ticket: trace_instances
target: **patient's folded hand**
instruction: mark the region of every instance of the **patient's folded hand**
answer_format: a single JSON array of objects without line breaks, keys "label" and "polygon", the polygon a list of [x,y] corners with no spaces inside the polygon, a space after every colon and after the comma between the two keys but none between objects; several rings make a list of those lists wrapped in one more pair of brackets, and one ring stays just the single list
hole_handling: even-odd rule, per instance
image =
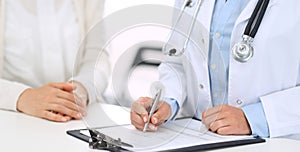
[{"label": "patient's folded hand", "polygon": [[82,114],[86,114],[86,104],[76,104],[76,97],[73,93],[73,90],[77,88],[70,83],[51,83],[38,88],[34,88],[25,90],[19,97],[17,104],[17,110],[24,113],[34,116],[54,121],[61,122],[65,122],[71,120],[72,118],[77,119],[82,119]]}]

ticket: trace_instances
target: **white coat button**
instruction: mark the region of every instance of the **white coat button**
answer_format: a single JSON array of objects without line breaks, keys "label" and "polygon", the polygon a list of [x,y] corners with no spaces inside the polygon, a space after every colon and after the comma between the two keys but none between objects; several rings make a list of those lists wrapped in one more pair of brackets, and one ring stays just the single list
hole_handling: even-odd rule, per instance
[{"label": "white coat button", "polygon": [[218,93],[213,93],[213,97],[216,98],[218,97]]},{"label": "white coat button", "polygon": [[219,39],[221,36],[221,34],[217,32],[216,34],[215,32],[214,38]]},{"label": "white coat button", "polygon": [[215,70],[217,66],[215,65],[217,64],[211,64],[211,70]]},{"label": "white coat button", "polygon": [[199,88],[202,89],[204,89],[204,85],[203,84],[199,84]]},{"label": "white coat button", "polygon": [[201,41],[204,46],[205,42],[204,38],[201,39],[201,40]]},{"label": "white coat button", "polygon": [[240,105],[244,102],[243,101],[239,99],[235,102],[239,105]]}]

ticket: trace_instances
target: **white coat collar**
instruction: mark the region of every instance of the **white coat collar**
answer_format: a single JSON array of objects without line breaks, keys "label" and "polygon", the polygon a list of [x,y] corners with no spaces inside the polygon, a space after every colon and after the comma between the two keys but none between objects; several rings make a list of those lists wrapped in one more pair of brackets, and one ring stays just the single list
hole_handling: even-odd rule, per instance
[{"label": "white coat collar", "polygon": [[[245,8],[241,13],[239,17],[238,17],[236,22],[235,25],[236,26],[240,23],[241,23],[249,19],[251,16],[256,5],[258,1],[259,0],[249,0],[249,2],[246,6]],[[268,7],[269,8],[275,4],[276,2],[276,0],[270,0]]]},{"label": "white coat collar", "polygon": [[[205,28],[209,30],[207,31],[210,31],[210,28],[212,15],[214,8],[215,0],[203,0],[201,9],[200,13],[202,13],[198,16],[200,16],[200,20],[201,20]],[[249,19],[250,18],[253,11],[258,1],[259,0],[249,0],[249,2],[245,8],[241,13],[239,17],[237,18],[236,25],[240,23]],[[277,1],[278,0],[270,0],[270,2],[268,8],[269,8],[274,5]]]}]

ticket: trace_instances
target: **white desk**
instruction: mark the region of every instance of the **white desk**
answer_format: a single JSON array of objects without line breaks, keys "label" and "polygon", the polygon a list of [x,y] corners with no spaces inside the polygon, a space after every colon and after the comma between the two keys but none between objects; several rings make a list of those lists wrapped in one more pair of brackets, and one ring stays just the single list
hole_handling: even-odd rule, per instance
[{"label": "white desk", "polygon": [[[49,151],[54,152],[58,151],[69,152],[80,152],[93,151],[88,148],[88,144],[66,134],[67,129],[68,130],[85,128],[83,121],[73,121],[66,123],[57,123],[25,115],[24,114],[0,110],[0,151],[16,151],[20,152],[24,151],[33,152]],[[113,120],[121,120],[117,123],[122,124],[129,123],[129,113],[126,109],[111,105],[96,104],[89,108],[88,117],[87,116],[88,122],[92,118],[98,121],[94,121],[95,124],[101,124],[104,126],[115,124]],[[267,139],[267,142],[258,144],[242,146],[216,150],[221,152],[234,151],[238,152],[243,151],[262,151],[266,152],[285,151],[299,151],[300,147],[300,141],[288,139]],[[102,113],[104,111],[110,115],[110,119]],[[116,114],[116,111],[121,112],[121,116]]]}]

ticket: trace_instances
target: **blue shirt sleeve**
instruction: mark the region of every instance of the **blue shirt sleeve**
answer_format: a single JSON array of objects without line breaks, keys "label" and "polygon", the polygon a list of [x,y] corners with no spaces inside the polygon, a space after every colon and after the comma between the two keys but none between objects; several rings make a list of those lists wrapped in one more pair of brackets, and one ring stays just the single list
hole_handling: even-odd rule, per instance
[{"label": "blue shirt sleeve", "polygon": [[261,102],[259,102],[257,103],[248,105],[242,108],[245,114],[252,131],[252,135],[256,135],[265,138],[270,136],[269,131],[268,123],[267,122],[263,107]]},{"label": "blue shirt sleeve", "polygon": [[171,111],[171,116],[167,121],[165,124],[167,124],[169,121],[174,120],[175,117],[179,109],[179,106],[177,100],[176,100],[172,98],[164,98],[164,101],[170,105],[171,109],[172,113]]}]

